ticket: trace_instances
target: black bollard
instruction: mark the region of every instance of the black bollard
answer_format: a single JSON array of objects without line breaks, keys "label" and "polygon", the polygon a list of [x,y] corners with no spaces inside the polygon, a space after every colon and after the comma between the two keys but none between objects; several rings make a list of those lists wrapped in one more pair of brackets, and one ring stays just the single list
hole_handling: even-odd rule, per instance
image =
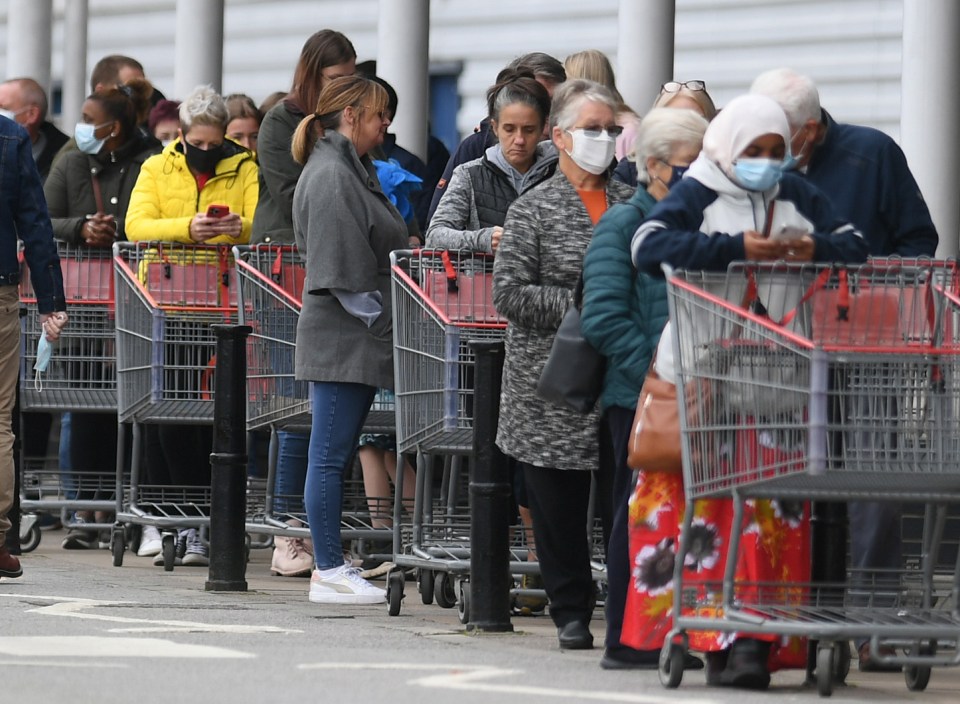
[{"label": "black bollard", "polygon": [[247,583],[245,579],[246,557],[245,531],[246,505],[246,340],[251,331],[250,326],[228,325],[212,325],[217,338],[214,390],[214,424],[213,451],[210,457],[211,467],[210,562],[205,590],[210,591],[247,591]]},{"label": "black bollard", "polygon": [[474,460],[471,465],[469,486],[471,507],[470,542],[471,568],[469,591],[470,601],[468,631],[487,632],[508,632],[513,630],[510,618],[509,526],[512,518],[511,493],[511,479],[504,456],[494,444],[497,432],[504,351],[503,342],[472,341],[468,344],[475,351],[474,402]]}]

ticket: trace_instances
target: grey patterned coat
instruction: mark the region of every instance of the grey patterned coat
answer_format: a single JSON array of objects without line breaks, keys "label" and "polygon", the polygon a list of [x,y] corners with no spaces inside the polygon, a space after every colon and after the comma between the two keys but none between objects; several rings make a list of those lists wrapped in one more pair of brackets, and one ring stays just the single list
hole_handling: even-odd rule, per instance
[{"label": "grey patterned coat", "polygon": [[[521,461],[540,467],[579,470],[595,470],[598,465],[598,441],[599,411],[582,414],[540,399],[536,393],[536,386],[563,316],[570,304],[582,267],[583,257],[593,233],[593,224],[577,192],[559,169],[555,175],[515,201],[508,213],[494,268],[493,297],[497,310],[507,318],[506,349],[497,444],[503,452]],[[619,182],[609,181],[606,188],[608,206],[629,199],[635,189]]]}]

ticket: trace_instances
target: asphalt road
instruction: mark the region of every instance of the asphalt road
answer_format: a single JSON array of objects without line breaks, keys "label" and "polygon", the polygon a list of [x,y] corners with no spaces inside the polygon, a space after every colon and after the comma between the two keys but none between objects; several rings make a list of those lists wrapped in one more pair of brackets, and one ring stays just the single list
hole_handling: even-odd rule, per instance
[{"label": "asphalt road", "polygon": [[[112,567],[109,551],[63,551],[59,546],[62,533],[45,533],[39,550],[23,557],[24,577],[0,580],[0,698],[18,704],[60,702],[106,704],[112,702],[309,702],[418,704],[428,702],[546,704],[550,702],[632,702],[640,704],[728,702],[817,701],[816,690],[804,686],[801,671],[778,673],[769,692],[757,693],[706,688],[700,672],[687,672],[679,690],[663,690],[654,671],[610,672],[599,669],[600,651],[560,652],[549,617],[515,618],[513,634],[468,635],[459,624],[455,610],[423,605],[412,582],[408,582],[401,615],[390,617],[385,606],[318,606],[307,602],[307,580],[269,576],[269,551],[253,550],[247,573],[249,592],[206,593],[207,568],[179,567],[169,573],[127,552],[122,568]],[[901,675],[866,675],[853,671],[847,686],[834,691],[833,702],[956,702],[960,691],[960,670],[935,670],[926,693],[908,693]],[[603,622],[599,612],[591,625],[598,643],[602,642]]]}]

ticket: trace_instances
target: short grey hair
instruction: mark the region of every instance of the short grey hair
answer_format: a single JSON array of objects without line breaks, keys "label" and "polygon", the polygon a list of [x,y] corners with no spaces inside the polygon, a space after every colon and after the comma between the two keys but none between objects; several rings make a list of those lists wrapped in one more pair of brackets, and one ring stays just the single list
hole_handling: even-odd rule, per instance
[{"label": "short grey hair", "polygon": [[788,68],[778,68],[760,74],[752,83],[750,93],[766,96],[778,103],[786,115],[792,131],[812,120],[819,122],[821,118],[821,108],[819,94],[815,84],[811,79]]},{"label": "short grey hair", "polygon": [[608,106],[616,116],[618,109],[618,102],[610,90],[598,83],[584,79],[573,79],[565,82],[558,87],[553,95],[550,120],[550,128],[559,127],[564,130],[570,129],[575,123],[581,108],[585,102],[597,102]]},{"label": "short grey hair", "polygon": [[182,130],[185,134],[194,124],[226,128],[229,120],[229,114],[224,99],[209,85],[197,86],[184,100],[179,107],[179,116]]},{"label": "short grey hair", "polygon": [[688,109],[662,108],[654,108],[644,117],[639,126],[635,145],[638,179],[641,183],[649,183],[649,178],[646,168],[646,160],[651,157],[667,163],[678,147],[685,146],[701,148],[704,133],[709,123],[696,111]]}]

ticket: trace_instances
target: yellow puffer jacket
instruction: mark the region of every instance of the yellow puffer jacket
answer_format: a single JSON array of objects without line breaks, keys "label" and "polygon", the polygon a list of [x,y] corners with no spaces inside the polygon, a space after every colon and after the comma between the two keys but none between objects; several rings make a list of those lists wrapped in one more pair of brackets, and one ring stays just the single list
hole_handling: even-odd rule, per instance
[{"label": "yellow puffer jacket", "polygon": [[189,224],[198,212],[205,212],[209,205],[225,205],[242,218],[242,229],[239,238],[222,235],[207,241],[207,244],[246,244],[250,239],[252,220],[258,199],[258,168],[252,154],[229,139],[223,141],[225,157],[217,164],[214,176],[209,179],[202,190],[198,191],[196,180],[188,168],[179,138],[166,147],[163,152],[145,161],[131,196],[126,217],[126,235],[130,241],[157,241],[192,243],[189,233]]}]

